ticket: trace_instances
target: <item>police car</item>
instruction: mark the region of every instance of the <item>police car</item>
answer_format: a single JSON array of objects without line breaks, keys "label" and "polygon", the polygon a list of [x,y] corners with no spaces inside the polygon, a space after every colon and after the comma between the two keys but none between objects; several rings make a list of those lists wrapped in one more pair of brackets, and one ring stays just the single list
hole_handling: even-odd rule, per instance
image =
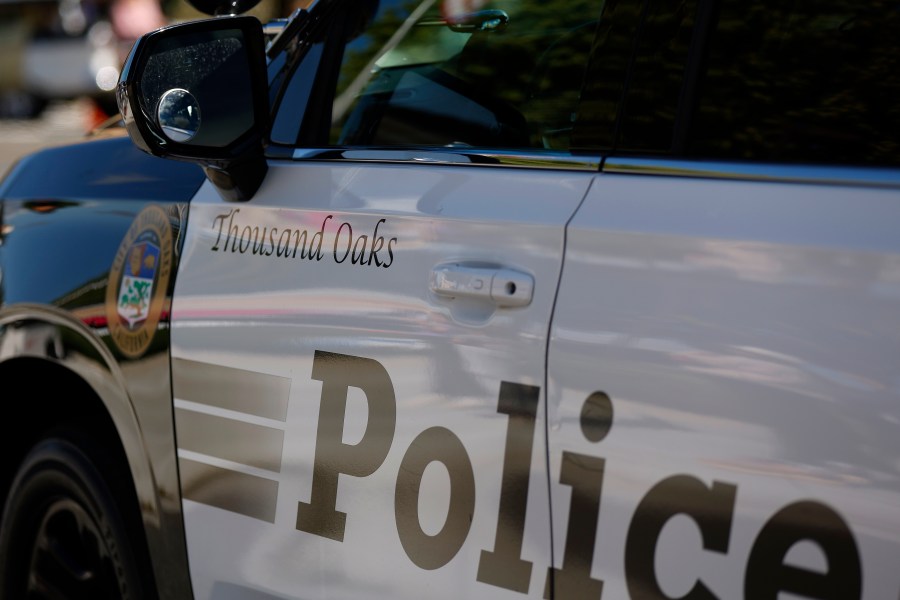
[{"label": "police car", "polygon": [[3,383],[0,552],[0,598],[334,599],[338,598],[897,599],[900,585],[900,7],[895,1],[579,0],[319,0],[264,28],[243,2],[205,8],[218,16],[152,31],[134,45],[118,84],[118,102],[127,134],[40,152],[21,161],[0,185],[0,379]]}]

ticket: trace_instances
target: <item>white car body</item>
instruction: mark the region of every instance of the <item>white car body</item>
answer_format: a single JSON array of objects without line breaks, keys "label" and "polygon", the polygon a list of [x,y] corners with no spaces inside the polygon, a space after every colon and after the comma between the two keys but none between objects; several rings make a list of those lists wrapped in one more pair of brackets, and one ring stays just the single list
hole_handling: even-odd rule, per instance
[{"label": "white car body", "polygon": [[[434,598],[543,596],[549,567],[584,597],[681,597],[697,585],[719,598],[738,598],[752,579],[790,587],[794,572],[825,583],[862,581],[862,598],[876,598],[900,585],[892,560],[900,540],[896,517],[900,491],[890,472],[895,430],[897,330],[899,241],[888,224],[900,221],[896,190],[798,181],[742,180],[714,167],[703,177],[660,175],[666,163],[619,161],[601,175],[459,166],[346,164],[300,160],[291,165],[274,162],[259,194],[247,205],[226,204],[208,183],[193,201],[173,309],[172,333],[176,416],[188,545],[196,597],[334,598],[407,596],[413,589]],[[301,529],[298,504],[315,503],[322,437],[336,443],[335,430],[348,450],[386,435],[370,475],[337,474],[336,508],[347,515],[341,539]],[[526,307],[499,307],[489,298],[447,298],[429,289],[430,273],[446,263],[515,269],[534,277],[534,300]],[[394,386],[396,432],[378,421],[383,404],[349,383],[345,415],[329,407],[316,353],[342,354],[377,362]],[[501,381],[539,389],[533,428],[497,412]],[[241,494],[235,473],[270,481],[273,512],[265,519],[229,504]],[[324,234],[318,257],[280,256],[281,246],[256,235],[274,229]],[[377,237],[395,241],[389,269],[343,260],[350,241],[347,223],[370,250]],[[818,510],[835,523],[830,537],[786,527],[775,516]],[[218,387],[246,370],[260,386],[240,389],[240,409],[217,407]],[[448,429],[466,452],[474,478],[474,500],[469,499],[464,464],[454,450],[420,433]],[[411,457],[430,449],[414,504],[401,504]],[[517,450],[532,444],[530,466],[510,479],[504,447],[512,426]],[[284,411],[277,419],[249,414],[275,393]],[[468,530],[451,537],[466,506],[473,510]],[[648,569],[659,590],[642,590]],[[613,415],[592,400],[607,395]],[[409,534],[410,510],[422,534]],[[583,409],[601,416],[583,426]],[[256,443],[267,430],[276,444]]]}]

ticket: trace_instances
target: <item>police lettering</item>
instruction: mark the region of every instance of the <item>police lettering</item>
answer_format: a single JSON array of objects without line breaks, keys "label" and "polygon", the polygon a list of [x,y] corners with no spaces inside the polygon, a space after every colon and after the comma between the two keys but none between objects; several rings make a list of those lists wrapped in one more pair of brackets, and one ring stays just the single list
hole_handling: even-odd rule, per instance
[{"label": "police lettering", "polygon": [[[383,462],[392,442],[396,425],[396,403],[391,380],[381,364],[371,359],[316,351],[313,365],[312,378],[323,382],[315,452],[311,501],[299,503],[296,522],[297,529],[339,541],[343,541],[346,514],[335,509],[340,474],[363,477],[373,474]],[[360,388],[366,394],[369,412],[366,432],[357,444],[349,445],[342,442],[347,403],[347,394],[350,387]]]},{"label": "police lettering", "polygon": [[[397,420],[397,406],[392,383],[386,369],[373,359],[316,351],[311,378],[323,381],[310,501],[298,503],[297,530],[342,542],[348,515],[336,510],[340,474],[365,478],[382,467],[393,441]],[[803,500],[782,508],[763,525],[751,548],[745,571],[744,598],[748,600],[777,600],[781,592],[812,598],[854,600],[861,598],[862,574],[858,549],[851,529],[836,511],[817,501]],[[420,433],[406,450],[396,477],[395,522],[400,541],[410,561],[426,571],[441,568],[453,559],[468,536],[475,505],[475,481],[472,462],[460,439],[446,427],[434,426]],[[708,483],[688,474],[677,474],[656,483],[638,503],[627,531],[624,552],[625,581],[631,599],[672,599],[662,588],[656,574],[656,547],[665,526],[676,514],[689,518],[698,529],[703,550],[727,556],[739,487],[718,480]],[[527,595],[533,564],[521,558],[527,510],[527,496],[540,388],[501,381],[497,412],[508,417],[500,489],[499,513],[493,549],[482,550],[475,579],[480,582]],[[561,567],[548,567],[543,598],[602,598],[604,582],[591,576],[602,499],[605,459],[565,450],[561,456],[559,484],[572,488]],[[434,536],[422,530],[417,509],[422,475],[431,462],[441,462],[450,476],[450,504],[444,527]],[[583,403],[580,424],[586,441],[599,444],[612,427],[613,405],[606,393],[594,392]],[[349,386],[363,390],[368,404],[368,420],[363,438],[353,446],[342,442]],[[359,264],[375,259],[379,248],[365,236],[353,237],[349,223],[335,241],[342,240],[342,259]],[[815,544],[828,560],[826,573],[815,572],[784,563],[789,550],[799,541]],[[720,597],[699,577],[683,599],[713,600]]]}]

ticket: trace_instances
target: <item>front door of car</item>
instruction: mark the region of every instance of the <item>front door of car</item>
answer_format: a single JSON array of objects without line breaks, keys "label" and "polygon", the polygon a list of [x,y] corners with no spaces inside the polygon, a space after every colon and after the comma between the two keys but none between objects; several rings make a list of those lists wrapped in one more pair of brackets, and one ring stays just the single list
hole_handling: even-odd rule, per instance
[{"label": "front door of car", "polygon": [[[585,197],[598,168],[598,157],[575,155],[569,146],[577,131],[576,106],[600,12],[600,3],[585,1],[578,12],[551,3],[523,2],[470,15],[453,13],[448,3],[422,2],[405,12],[398,4],[384,2],[368,31],[347,44],[327,111],[334,119],[320,150],[295,144],[290,158],[269,160],[269,172],[257,195],[247,203],[226,203],[209,183],[193,199],[172,311],[173,374],[179,466],[193,586],[196,598],[251,598],[544,597],[551,554],[544,394],[547,335],[562,262],[565,224]],[[275,121],[296,108],[287,92]],[[315,87],[320,93],[329,77],[324,60]],[[575,83],[563,85],[555,70],[565,69]],[[334,51],[309,53],[316,61]]]}]

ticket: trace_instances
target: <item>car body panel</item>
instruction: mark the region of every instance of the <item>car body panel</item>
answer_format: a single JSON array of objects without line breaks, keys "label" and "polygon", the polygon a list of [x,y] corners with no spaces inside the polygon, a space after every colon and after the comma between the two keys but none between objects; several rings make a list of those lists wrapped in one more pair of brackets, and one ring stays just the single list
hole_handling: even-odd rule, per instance
[{"label": "car body panel", "polygon": [[[176,264],[179,233],[186,220],[187,202],[202,182],[202,172],[192,164],[178,165],[140,153],[127,138],[114,138],[48,149],[26,157],[14,167],[0,189],[3,200],[0,245],[0,368],[11,377],[23,359],[37,359],[75,372],[103,402],[118,430],[131,469],[162,594],[174,595],[189,593],[182,526],[179,484],[175,461],[168,351],[168,318],[171,286],[159,292],[159,322],[140,356],[125,357],[110,332],[108,316],[116,312],[106,297],[111,279],[115,280],[117,259],[144,214],[166,215],[172,234],[159,250]],[[143,328],[142,321],[135,321],[136,332]]]},{"label": "car body panel", "polygon": [[[681,597],[697,584],[719,598],[756,597],[757,583],[812,596],[819,583],[835,590],[838,597],[879,598],[900,586],[893,560],[900,541],[900,479],[897,442],[897,358],[900,354],[900,242],[893,227],[900,219],[898,190],[809,183],[758,182],[670,176],[601,174],[569,228],[565,263],[549,348],[549,432],[556,561],[565,554],[570,486],[559,484],[563,465],[582,455],[599,468],[590,475],[603,486],[590,573],[613,598],[647,593]],[[829,169],[797,171],[828,180]],[[608,398],[604,403],[589,399],[600,391]],[[803,583],[790,572],[811,574]]]},{"label": "car body panel", "polygon": [[[546,334],[561,263],[564,224],[581,201],[594,175],[469,168],[318,162],[270,163],[270,171],[258,195],[248,205],[225,204],[210,184],[194,199],[176,291],[172,322],[176,423],[194,588],[199,597],[228,597],[229,590],[248,588],[281,597],[389,597],[427,589],[431,597],[506,597],[519,594],[479,581],[504,576],[495,567],[519,551],[504,549],[500,560],[484,559],[481,551],[492,550],[498,525],[505,543],[518,539],[524,561],[549,565],[549,534],[542,404],[538,405],[543,379]],[[534,277],[534,298],[527,307],[503,308],[486,300],[439,297],[428,286],[433,269],[449,264],[513,268]],[[230,503],[241,491],[235,473],[257,478],[257,498],[274,487],[269,511]],[[327,465],[339,470],[335,503],[346,516],[341,527],[316,510],[325,504]],[[225,404],[214,390],[239,369],[257,386]],[[338,467],[341,453],[372,452],[371,474],[351,476]],[[544,590],[540,569],[528,567],[516,582],[537,598]],[[497,410],[501,399],[519,393],[529,408]],[[502,497],[520,508],[513,514],[498,514]],[[504,461],[507,429],[518,440]],[[344,376],[351,391],[328,392]],[[348,448],[335,449],[335,427]],[[215,440],[234,430],[226,448]],[[278,410],[269,411],[270,396],[278,396]],[[415,469],[428,468],[418,486]],[[343,409],[332,393],[347,399]]]}]

